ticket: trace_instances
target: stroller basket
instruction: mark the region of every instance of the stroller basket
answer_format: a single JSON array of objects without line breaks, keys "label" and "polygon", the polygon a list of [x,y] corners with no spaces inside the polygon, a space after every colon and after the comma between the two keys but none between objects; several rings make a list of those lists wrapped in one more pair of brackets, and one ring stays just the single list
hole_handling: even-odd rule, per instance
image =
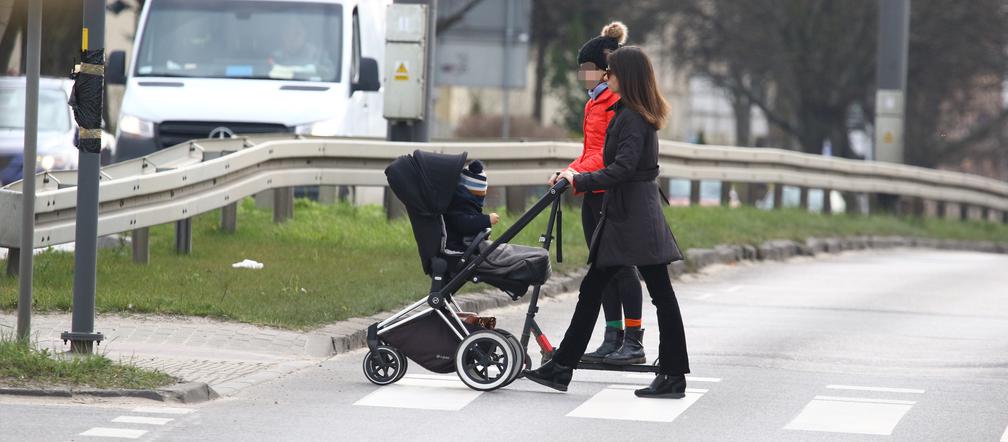
[{"label": "stroller basket", "polygon": [[[437,373],[452,373],[455,369],[454,358],[457,347],[462,340],[450,326],[435,313],[431,311],[408,323],[384,333],[381,339],[395,347],[412,360],[428,370]],[[470,333],[482,329],[479,325],[465,324]]]}]

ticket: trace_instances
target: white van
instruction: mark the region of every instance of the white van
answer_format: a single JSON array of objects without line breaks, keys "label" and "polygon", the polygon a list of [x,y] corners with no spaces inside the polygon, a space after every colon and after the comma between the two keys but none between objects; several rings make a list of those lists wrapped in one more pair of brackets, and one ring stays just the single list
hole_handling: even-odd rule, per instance
[{"label": "white van", "polygon": [[390,0],[148,0],[141,12],[132,57],[127,67],[124,51],[109,53],[107,82],[126,85],[117,126],[117,161],[135,158],[194,138],[223,137],[250,133],[287,132],[323,136],[386,137],[386,123],[382,110],[380,75],[384,56],[385,12]]}]

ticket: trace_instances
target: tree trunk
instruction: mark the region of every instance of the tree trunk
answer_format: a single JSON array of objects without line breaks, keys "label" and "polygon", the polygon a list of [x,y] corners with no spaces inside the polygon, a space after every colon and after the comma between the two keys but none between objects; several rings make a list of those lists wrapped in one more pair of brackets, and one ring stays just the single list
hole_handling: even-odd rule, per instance
[{"label": "tree trunk", "polygon": [[547,42],[541,39],[536,44],[536,58],[533,111],[533,117],[539,124],[545,124],[543,117],[544,85],[546,73],[546,67],[545,63],[547,48]]},{"label": "tree trunk", "polygon": [[736,132],[735,143],[736,146],[752,146],[751,133],[751,121],[752,115],[751,111],[752,105],[748,97],[740,93],[733,93],[732,105],[735,121],[735,134]]},{"label": "tree trunk", "polygon": [[23,0],[14,0],[10,10],[10,15],[6,25],[0,38],[0,60],[3,60],[3,64],[0,64],[0,74],[6,74],[7,66],[11,59],[14,53],[17,38],[24,33],[27,20],[27,2]]}]

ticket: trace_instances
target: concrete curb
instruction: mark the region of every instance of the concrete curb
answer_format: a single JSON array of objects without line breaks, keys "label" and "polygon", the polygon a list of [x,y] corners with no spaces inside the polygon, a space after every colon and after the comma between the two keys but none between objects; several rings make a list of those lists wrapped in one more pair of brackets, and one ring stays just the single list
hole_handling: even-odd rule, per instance
[{"label": "concrete curb", "polygon": [[84,396],[108,398],[122,397],[150,399],[165,402],[193,403],[202,402],[217,398],[218,394],[206,383],[181,383],[159,389],[111,389],[107,390],[97,389],[75,389],[71,388],[59,389],[0,387],[0,395],[9,395],[39,397],[75,397]]},{"label": "concrete curb", "polygon": [[[772,240],[756,245],[720,245],[710,249],[695,248],[686,250],[686,260],[669,265],[669,274],[674,279],[713,265],[729,265],[745,261],[781,261],[800,256],[813,256],[857,250],[899,248],[925,248],[943,250],[956,250],[1008,254],[1008,243],[996,243],[989,241],[946,240],[892,236],[856,236],[829,238],[808,238],[802,242],[787,240]],[[397,311],[388,311],[362,318],[354,318],[324,326],[309,333],[305,348],[306,354],[317,357],[326,357],[351,351],[366,347],[366,329],[370,324],[384,320]],[[495,289],[456,296],[456,301],[465,311],[479,311],[514,304],[510,299]],[[577,290],[587,268],[581,268],[563,275],[555,275],[541,289],[541,296],[547,298]]]}]

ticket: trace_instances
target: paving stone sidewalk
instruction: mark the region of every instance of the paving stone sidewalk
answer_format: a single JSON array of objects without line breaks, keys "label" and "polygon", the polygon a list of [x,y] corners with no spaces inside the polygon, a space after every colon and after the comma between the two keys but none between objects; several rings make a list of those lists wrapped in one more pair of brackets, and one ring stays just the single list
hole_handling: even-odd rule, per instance
[{"label": "paving stone sidewalk", "polygon": [[[106,337],[95,351],[113,360],[129,362],[142,367],[160,370],[189,382],[205,382],[221,396],[230,396],[245,387],[276,378],[319,362],[330,355],[330,351],[311,351],[315,336],[309,333],[273,329],[245,324],[218,321],[202,318],[141,315],[126,316],[112,315],[99,315],[95,320],[96,330]],[[69,346],[60,341],[60,334],[69,328],[71,321],[70,313],[34,314],[32,322],[32,336],[39,346],[61,352],[69,351]],[[13,333],[16,327],[16,317],[14,312],[0,313],[0,334]]]}]

